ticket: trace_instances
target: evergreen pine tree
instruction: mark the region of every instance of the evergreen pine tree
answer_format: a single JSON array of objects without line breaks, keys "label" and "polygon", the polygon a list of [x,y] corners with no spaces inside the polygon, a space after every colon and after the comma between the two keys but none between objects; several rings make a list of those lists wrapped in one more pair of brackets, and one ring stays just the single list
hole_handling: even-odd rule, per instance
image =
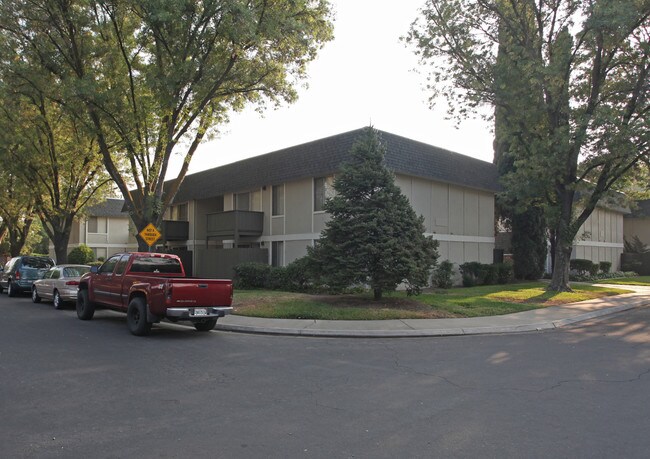
[{"label": "evergreen pine tree", "polygon": [[357,284],[370,285],[376,300],[381,299],[383,292],[395,290],[400,283],[405,283],[409,293],[419,293],[420,288],[427,285],[431,270],[436,264],[438,243],[430,237],[424,237],[424,218],[416,215],[408,200],[394,182],[394,176],[384,165],[385,150],[380,141],[377,131],[370,127],[365,129],[351,149],[349,160],[343,164],[334,182],[335,196],[326,201],[325,210],[332,215],[315,246],[308,251],[323,281],[333,289],[340,289]]}]

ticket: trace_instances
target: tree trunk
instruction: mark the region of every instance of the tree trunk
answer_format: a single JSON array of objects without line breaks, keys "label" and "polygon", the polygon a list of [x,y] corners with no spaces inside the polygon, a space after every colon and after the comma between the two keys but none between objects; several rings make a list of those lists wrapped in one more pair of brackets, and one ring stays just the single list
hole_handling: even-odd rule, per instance
[{"label": "tree trunk", "polygon": [[568,292],[572,291],[569,281],[570,260],[572,251],[572,240],[567,241],[560,237],[556,241],[555,250],[553,275],[548,290],[560,292]]},{"label": "tree trunk", "polygon": [[54,233],[54,239],[53,241],[56,263],[61,264],[67,263],[68,259],[68,247],[70,235],[69,231],[61,233],[58,232]]},{"label": "tree trunk", "polygon": [[374,291],[374,300],[377,301],[381,300],[382,298],[382,289],[380,288],[374,288],[373,293]]}]

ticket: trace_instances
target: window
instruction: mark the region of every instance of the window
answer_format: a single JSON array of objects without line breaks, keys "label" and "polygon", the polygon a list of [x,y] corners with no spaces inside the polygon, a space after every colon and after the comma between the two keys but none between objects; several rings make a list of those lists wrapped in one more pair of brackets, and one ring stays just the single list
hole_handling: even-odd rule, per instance
[{"label": "window", "polygon": [[333,187],[332,189],[333,177],[318,177],[314,179],[314,188],[313,192],[314,200],[314,212],[324,211],[324,205],[327,199],[333,195]]},{"label": "window", "polygon": [[175,258],[159,257],[140,257],[135,259],[131,266],[131,272],[148,273],[182,274],[182,268],[179,260]]},{"label": "window", "polygon": [[250,210],[250,195],[249,191],[244,193],[239,193],[235,194],[235,210],[239,210],[246,211]]},{"label": "window", "polygon": [[188,221],[188,204],[186,203],[181,204],[170,207],[170,213],[169,211],[170,220],[177,221]]},{"label": "window", "polygon": [[87,229],[88,233],[98,233],[107,234],[107,219],[103,217],[96,217],[92,216],[94,217],[89,217]]},{"label": "window", "polygon": [[275,267],[283,266],[284,262],[284,241],[273,241],[271,251],[271,265]]},{"label": "window", "polygon": [[80,266],[77,266],[73,267],[66,267],[63,272],[64,276],[65,277],[69,278],[70,277],[80,277],[84,274],[90,271],[90,267]]},{"label": "window", "polygon": [[59,269],[55,269],[57,270],[52,271],[51,279],[59,279],[61,276],[61,271]]},{"label": "window", "polygon": [[224,197],[225,196],[221,195],[215,198],[214,203],[214,207],[213,211],[218,212],[223,212],[224,210]]},{"label": "window", "polygon": [[99,268],[98,273],[103,274],[112,274],[114,268],[118,261],[120,257],[118,256],[113,256],[110,258]]},{"label": "window", "polygon": [[284,215],[284,185],[274,185],[272,188],[272,216]]},{"label": "window", "polygon": [[117,264],[115,271],[116,276],[117,275],[122,275],[124,272],[129,259],[129,255],[123,255]]}]

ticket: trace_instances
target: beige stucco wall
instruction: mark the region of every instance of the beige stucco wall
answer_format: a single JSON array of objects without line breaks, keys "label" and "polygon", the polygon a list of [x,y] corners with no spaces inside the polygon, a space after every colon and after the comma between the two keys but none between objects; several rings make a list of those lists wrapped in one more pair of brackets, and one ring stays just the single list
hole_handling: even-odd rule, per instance
[{"label": "beige stucco wall", "polygon": [[[68,245],[68,252],[74,248],[81,244],[85,244],[94,250],[101,257],[109,256],[114,253],[120,252],[137,250],[137,242],[131,230],[130,221],[129,217],[107,217],[107,233],[87,233],[87,222],[84,220],[76,220],[73,224],[72,234],[74,234],[76,238],[71,238]],[[49,252],[53,257],[54,253],[53,245],[50,244]]]},{"label": "beige stucco wall", "polygon": [[313,182],[311,178],[300,180],[300,181],[285,183],[285,234],[312,234]]},{"label": "beige stucco wall", "polygon": [[409,199],[416,213],[423,216],[427,233],[439,241],[439,250],[440,260],[449,260],[457,265],[469,261],[479,261],[483,263],[492,263],[494,244],[494,197],[493,193],[407,176],[397,175],[396,182],[402,191]]},{"label": "beige stucco wall", "polygon": [[[406,195],[417,214],[424,216],[426,233],[439,241],[440,260],[447,259],[457,264],[469,261],[492,262],[494,243],[494,197],[493,193],[402,175],[397,175],[396,182],[402,191]],[[284,183],[284,216],[271,216],[272,187],[268,185],[251,191],[252,210],[264,211],[264,233],[258,240],[263,247],[270,248],[273,241],[283,241],[284,263],[287,264],[305,255],[308,247],[318,238],[330,216],[326,212],[313,212],[313,177]],[[213,199],[197,200],[190,207],[190,233],[194,241],[188,241],[187,248],[192,249],[192,243],[205,244],[206,214],[215,212]],[[232,210],[234,193],[225,193],[224,198],[224,210]]]},{"label": "beige stucco wall", "polygon": [[587,259],[597,263],[601,261],[607,261],[612,263],[612,270],[616,270],[620,269],[620,256],[623,251],[624,219],[623,213],[603,208],[596,208],[579,230],[577,236],[573,249],[572,258]]}]

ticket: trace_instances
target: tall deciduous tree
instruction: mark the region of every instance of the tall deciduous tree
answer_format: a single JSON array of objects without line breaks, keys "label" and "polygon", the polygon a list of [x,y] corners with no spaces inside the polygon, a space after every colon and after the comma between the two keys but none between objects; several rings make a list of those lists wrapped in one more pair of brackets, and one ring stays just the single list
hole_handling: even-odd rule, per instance
[{"label": "tall deciduous tree", "polygon": [[30,189],[26,187],[22,181],[18,180],[4,169],[0,168],[0,220],[2,220],[2,225],[0,225],[0,233],[4,229],[5,234],[3,242],[7,243],[9,254],[12,257],[20,255],[25,245],[30,229],[35,217],[33,196]]},{"label": "tall deciduous tree", "polygon": [[[650,2],[646,0],[541,1],[521,0],[507,2],[502,0],[428,0],[421,16],[412,26],[406,41],[414,44],[424,64],[436,63],[431,71],[433,96],[445,95],[450,101],[451,111],[461,116],[480,104],[499,105],[508,120],[509,153],[513,155],[515,168],[504,180],[508,194],[523,204],[543,199],[545,215],[555,241],[555,261],[550,290],[569,290],[569,262],[573,242],[580,227],[617,181],[649,153],[648,104],[650,61]],[[513,93],[508,94],[508,87],[496,98],[496,83],[507,84],[507,78],[496,78],[501,71],[516,81]],[[515,71],[498,65],[497,58],[500,43]],[[508,41],[500,40],[499,30],[506,30]],[[527,88],[528,95],[521,97],[519,91]]]},{"label": "tall deciduous tree", "polygon": [[0,166],[12,173],[15,181],[22,182],[22,186],[29,191],[34,204],[34,212],[41,219],[43,229],[53,244],[57,263],[66,263],[70,236],[73,222],[83,208],[93,199],[98,199],[103,191],[109,191],[107,185],[110,180],[105,172],[94,137],[86,124],[63,106],[52,100],[40,89],[47,86],[46,82],[38,81],[40,77],[48,80],[48,75],[39,75],[39,69],[18,58],[0,69],[0,80],[2,84],[0,91],[0,137],[1,147]]},{"label": "tall deciduous tree", "polygon": [[342,167],[334,182],[335,196],[326,201],[325,210],[332,215],[315,246],[309,249],[309,255],[316,265],[325,283],[333,287],[343,288],[356,284],[367,284],[373,289],[375,300],[381,299],[383,292],[395,290],[400,283],[406,283],[408,290],[417,293],[421,287],[428,284],[430,273],[438,258],[437,241],[425,236],[424,218],[416,215],[407,198],[394,183],[394,177],[384,164],[385,151],[374,128],[367,128],[352,148],[349,159]]},{"label": "tall deciduous tree", "polygon": [[[322,45],[331,38],[332,27],[329,21],[329,6],[326,0],[298,0],[294,1],[244,0],[18,0],[0,4],[0,28],[17,43],[16,50],[52,73],[60,83],[61,102],[77,110],[83,109],[91,121],[106,170],[119,188],[131,210],[131,215],[138,232],[149,223],[158,225],[186,175],[191,159],[200,143],[226,121],[229,113],[251,103],[263,107],[267,102],[277,104],[296,99],[294,84],[305,76],[307,63],[313,59]],[[182,167],[165,189],[171,155],[182,157]],[[126,159],[124,168],[120,161]]]}]

